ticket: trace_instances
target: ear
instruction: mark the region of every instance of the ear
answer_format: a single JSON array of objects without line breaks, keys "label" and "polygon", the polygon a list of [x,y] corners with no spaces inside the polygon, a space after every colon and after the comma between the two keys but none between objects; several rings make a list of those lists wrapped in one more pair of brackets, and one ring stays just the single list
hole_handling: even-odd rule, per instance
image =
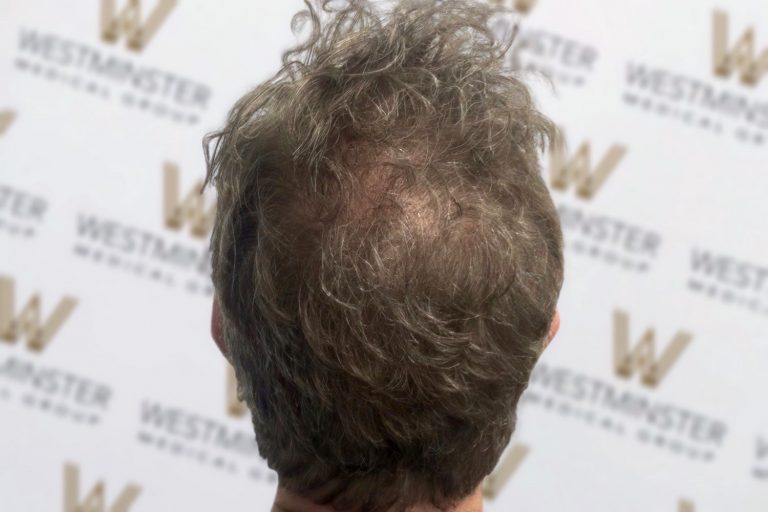
[{"label": "ear", "polygon": [[543,348],[546,348],[550,343],[558,331],[560,326],[560,319],[559,310],[556,309],[555,313],[552,320],[547,337],[544,342]]},{"label": "ear", "polygon": [[216,344],[224,357],[228,359],[223,337],[221,325],[221,315],[219,305],[215,295],[212,303],[211,324],[211,335]]}]

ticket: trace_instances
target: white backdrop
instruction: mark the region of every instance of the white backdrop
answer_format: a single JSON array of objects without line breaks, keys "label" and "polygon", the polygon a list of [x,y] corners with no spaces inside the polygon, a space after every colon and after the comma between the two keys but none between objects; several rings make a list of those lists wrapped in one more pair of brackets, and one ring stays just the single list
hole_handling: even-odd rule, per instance
[{"label": "white backdrop", "polygon": [[[99,1],[0,0],[0,339],[0,396],[0,511],[66,511],[65,490],[75,490],[78,504],[102,493],[106,505],[87,511],[267,511],[276,491],[274,475],[257,455],[248,418],[228,413],[225,364],[209,337],[210,289],[206,239],[166,226],[163,207],[165,163],[178,166],[182,198],[204,174],[201,136],[220,126],[235,99],[278,69],[281,50],[295,42],[288,23],[301,1],[179,0],[141,51],[101,38]],[[754,0],[540,0],[522,20],[522,32],[512,56],[521,67],[548,72],[555,87],[531,76],[539,106],[565,129],[571,156],[587,141],[594,170],[611,148],[625,151],[592,198],[579,197],[575,185],[552,188],[566,237],[566,277],[560,305],[563,326],[535,373],[520,408],[519,426],[505,457],[511,470],[498,472],[486,499],[486,511],[635,511],[764,512],[768,510],[768,237],[767,229],[768,77],[752,85],[712,72],[714,11],[727,13],[729,49],[752,27],[756,56],[768,47],[768,4]],[[628,342],[634,347],[647,332],[654,339],[657,359],[680,332],[691,339],[653,388],[643,383],[637,370],[628,379],[618,374],[613,359],[623,313],[628,319]],[[43,326],[66,296],[77,301],[43,349],[35,351],[12,322],[36,296]],[[158,1],[142,1],[144,18]],[[206,208],[216,200],[207,191]]]}]

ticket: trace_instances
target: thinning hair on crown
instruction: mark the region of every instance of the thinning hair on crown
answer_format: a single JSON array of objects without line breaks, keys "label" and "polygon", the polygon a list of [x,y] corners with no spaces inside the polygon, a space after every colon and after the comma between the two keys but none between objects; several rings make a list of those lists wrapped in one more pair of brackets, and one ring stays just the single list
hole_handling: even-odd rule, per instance
[{"label": "thinning hair on crown", "polygon": [[505,64],[511,40],[499,38],[492,25],[505,9],[467,0],[406,0],[377,5],[361,0],[306,2],[306,9],[294,18],[293,28],[306,35],[305,41],[284,53],[281,70],[236,101],[223,128],[205,137],[206,184],[214,183],[218,194],[216,219],[211,238],[213,281],[222,316],[223,334],[242,394],[251,411],[259,450],[285,487],[322,503],[369,512],[400,510],[421,502],[444,508],[471,493],[494,468],[516,425],[515,411],[552,320],[563,279],[562,235],[558,216],[540,172],[539,154],[555,134],[554,124],[536,109],[526,85]]}]

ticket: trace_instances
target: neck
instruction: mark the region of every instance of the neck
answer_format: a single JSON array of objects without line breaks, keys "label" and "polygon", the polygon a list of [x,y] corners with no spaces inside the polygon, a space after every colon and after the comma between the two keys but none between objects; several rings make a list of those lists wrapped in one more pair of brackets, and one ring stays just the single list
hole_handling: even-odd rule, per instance
[{"label": "neck", "polygon": [[[273,506],[270,512],[339,512],[336,508],[325,505],[319,505],[306,498],[295,494],[289,491],[282,486],[278,486]],[[452,508],[441,510],[429,505],[418,505],[408,508],[406,512],[483,512],[483,504],[481,486],[478,486],[473,493],[457,502]]]}]

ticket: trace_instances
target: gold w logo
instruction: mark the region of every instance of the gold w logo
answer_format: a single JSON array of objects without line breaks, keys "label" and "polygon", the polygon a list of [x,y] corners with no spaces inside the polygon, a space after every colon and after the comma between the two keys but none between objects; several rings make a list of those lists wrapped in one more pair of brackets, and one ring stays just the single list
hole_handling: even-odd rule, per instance
[{"label": "gold w logo", "polygon": [[[67,463],[64,468],[64,512],[105,512],[105,498],[104,485],[101,481],[97,483],[83,501],[79,501],[79,470],[75,465]],[[131,484],[126,486],[109,509],[110,512],[127,512],[140,493],[140,488],[135,485]]]},{"label": "gold w logo", "polygon": [[15,342],[23,331],[26,335],[28,347],[35,351],[42,351],[49,343],[55,334],[76,306],[77,300],[68,296],[61,299],[53,312],[45,323],[41,325],[41,303],[39,295],[35,294],[28,301],[26,305],[16,317],[14,313],[14,296],[15,292],[13,280],[4,276],[0,276],[0,339],[10,342]]},{"label": "gold w logo", "polygon": [[494,499],[523,462],[527,456],[530,450],[527,445],[517,444],[510,448],[509,452],[502,461],[491,474],[486,477],[483,483],[482,490],[483,495],[490,499]]},{"label": "gold w logo", "polygon": [[[512,6],[514,10],[523,14],[527,14],[534,6],[537,0],[512,0]],[[508,3],[504,0],[492,0],[492,3],[498,6]]]},{"label": "gold w logo", "polygon": [[211,229],[215,215],[215,205],[210,207],[206,212],[202,193],[203,181],[198,180],[182,202],[179,201],[179,168],[174,164],[168,162],[164,163],[164,211],[165,223],[168,228],[179,230],[187,219],[191,225],[191,235],[201,238],[205,237]]},{"label": "gold w logo", "polygon": [[728,15],[721,11],[713,11],[713,60],[714,74],[728,79],[735,70],[740,71],[740,80],[746,85],[755,86],[768,71],[768,48],[764,49],[758,58],[756,54],[754,28],[750,27],[741,37],[732,49],[728,49]]},{"label": "gold w logo", "polygon": [[226,392],[227,406],[227,410],[230,416],[236,417],[240,417],[245,415],[247,411],[247,407],[244,402],[239,399],[238,386],[234,369],[231,365],[227,364],[227,387]]},{"label": "gold w logo", "polygon": [[551,147],[551,156],[550,179],[553,188],[565,191],[571,183],[575,183],[577,195],[585,199],[591,199],[618,165],[625,155],[627,151],[626,147],[614,143],[593,171],[591,164],[591,147],[588,142],[584,142],[570,159],[567,159],[564,153],[564,145],[561,140],[557,140]]},{"label": "gold w logo", "polygon": [[640,372],[643,384],[649,387],[656,387],[677,361],[682,353],[691,341],[692,337],[689,333],[682,331],[678,332],[658,359],[655,355],[654,329],[648,328],[633,349],[630,348],[629,337],[629,317],[626,312],[619,310],[614,310],[614,361],[615,371],[620,377],[628,378],[632,376],[636,370]]},{"label": "gold w logo", "polygon": [[16,112],[9,110],[0,111],[0,135],[3,135],[14,121],[16,116]]},{"label": "gold w logo", "polygon": [[121,34],[125,34],[129,48],[135,51],[141,51],[155,34],[159,28],[176,4],[176,0],[160,0],[147,18],[142,24],[141,15],[140,0],[128,0],[122,11],[118,15],[116,7],[116,0],[101,0],[101,32],[103,41],[116,42]]}]

